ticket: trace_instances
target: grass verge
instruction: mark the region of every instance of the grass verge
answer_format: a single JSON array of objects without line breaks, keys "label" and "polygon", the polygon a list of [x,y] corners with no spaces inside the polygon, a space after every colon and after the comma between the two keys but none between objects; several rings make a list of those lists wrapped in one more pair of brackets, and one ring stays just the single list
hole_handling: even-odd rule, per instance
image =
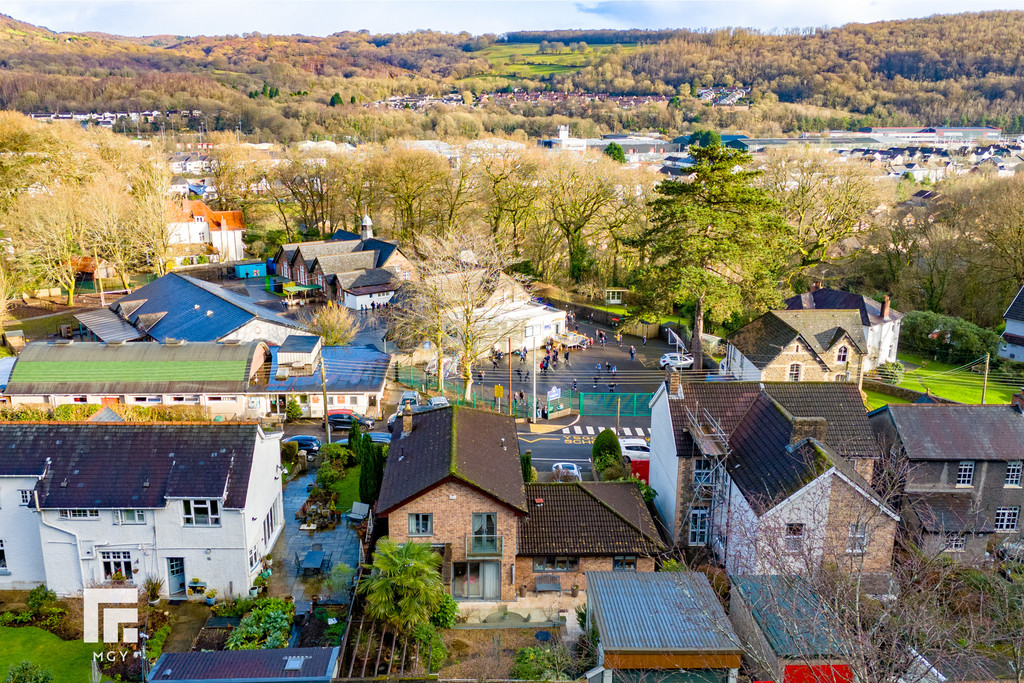
[{"label": "grass verge", "polygon": [[54,681],[62,682],[83,681],[91,680],[91,663],[94,650],[93,645],[78,640],[63,641],[53,634],[35,627],[0,627],[0,681],[6,677],[10,667],[23,661],[28,661],[41,666],[52,673]]},{"label": "grass verge", "polygon": [[353,502],[359,502],[359,486],[360,466],[357,465],[347,470],[344,478],[340,480],[332,487],[332,491],[338,494],[336,506],[339,511],[346,512],[351,510]]}]

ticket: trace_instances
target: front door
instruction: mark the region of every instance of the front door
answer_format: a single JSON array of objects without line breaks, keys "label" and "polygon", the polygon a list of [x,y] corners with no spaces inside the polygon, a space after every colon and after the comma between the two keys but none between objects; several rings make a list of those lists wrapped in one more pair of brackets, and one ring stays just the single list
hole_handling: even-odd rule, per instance
[{"label": "front door", "polygon": [[113,396],[106,397],[101,397],[101,405],[116,405],[120,403],[119,397]]},{"label": "front door", "polygon": [[184,564],[183,558],[168,558],[168,589],[171,596],[185,594],[186,586]]}]

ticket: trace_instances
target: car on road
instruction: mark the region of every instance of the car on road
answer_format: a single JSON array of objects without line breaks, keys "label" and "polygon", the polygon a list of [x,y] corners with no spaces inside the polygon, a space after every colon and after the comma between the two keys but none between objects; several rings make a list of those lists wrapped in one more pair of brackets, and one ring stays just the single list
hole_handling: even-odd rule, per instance
[{"label": "car on road", "polygon": [[318,452],[321,446],[321,442],[317,437],[309,435],[296,435],[283,440],[282,443],[296,443],[300,452],[305,451],[308,456],[315,456]]},{"label": "car on road", "polygon": [[429,399],[428,404],[433,407],[446,407],[450,405],[450,404],[447,398],[443,396],[434,396]]},{"label": "car on road", "polygon": [[352,411],[345,411],[343,412],[333,412],[328,415],[328,423],[332,429],[345,430],[349,430],[354,423],[358,423],[362,427],[366,429],[372,429],[376,422],[371,418],[359,414]]},{"label": "car on road", "polygon": [[559,462],[552,465],[552,473],[554,474],[556,481],[582,481],[582,474],[579,466],[574,463],[568,462]]},{"label": "car on road", "polygon": [[417,406],[421,404],[420,396],[418,392],[414,390],[408,390],[403,393],[398,404],[400,406],[410,405],[413,406]]},{"label": "car on road", "polygon": [[674,371],[677,370],[690,369],[693,365],[693,359],[692,355],[672,352],[663,355],[659,361],[659,367],[663,369],[668,368]]},{"label": "car on road", "polygon": [[620,438],[619,441],[620,448],[624,462],[628,464],[634,460],[650,460],[650,447],[648,443],[645,439],[633,438]]},{"label": "car on road", "polygon": [[367,435],[373,443],[388,445],[391,443],[392,438],[392,434],[387,432],[367,432]]}]

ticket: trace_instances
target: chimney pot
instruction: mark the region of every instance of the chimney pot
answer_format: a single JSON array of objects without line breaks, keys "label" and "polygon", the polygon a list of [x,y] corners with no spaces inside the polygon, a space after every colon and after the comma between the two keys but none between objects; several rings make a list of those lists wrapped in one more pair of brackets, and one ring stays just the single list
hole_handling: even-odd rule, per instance
[{"label": "chimney pot", "polygon": [[812,293],[816,292],[819,289],[821,285],[820,281],[814,280],[816,281],[812,281],[809,287],[809,292]]},{"label": "chimney pot", "polygon": [[890,302],[890,295],[885,295],[882,303],[881,310],[881,317],[884,319],[888,319],[890,316],[891,305]]}]

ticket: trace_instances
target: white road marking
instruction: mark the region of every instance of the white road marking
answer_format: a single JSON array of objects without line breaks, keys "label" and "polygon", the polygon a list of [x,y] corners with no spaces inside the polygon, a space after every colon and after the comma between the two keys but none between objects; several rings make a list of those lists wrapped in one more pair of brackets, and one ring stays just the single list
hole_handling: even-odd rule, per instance
[{"label": "white road marking", "polygon": [[632,436],[631,430],[627,427],[622,427],[622,431],[625,436]]},{"label": "white road marking", "polygon": [[589,435],[594,435],[595,433],[594,428],[590,426],[586,426],[586,433]]},{"label": "white road marking", "polygon": [[583,432],[582,428],[579,426],[575,426],[573,429],[576,435],[577,434],[582,434]]}]

